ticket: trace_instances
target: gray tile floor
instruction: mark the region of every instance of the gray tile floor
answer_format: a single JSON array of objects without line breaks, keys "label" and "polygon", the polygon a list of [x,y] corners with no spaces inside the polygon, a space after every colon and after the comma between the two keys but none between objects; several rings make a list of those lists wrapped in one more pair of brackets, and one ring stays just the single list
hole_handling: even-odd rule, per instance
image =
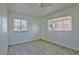
[{"label": "gray tile floor", "polygon": [[8,55],[78,55],[79,53],[79,52],[73,51],[69,49],[59,46],[56,45],[45,41],[43,40],[36,40],[38,41],[34,41],[21,44],[10,46],[9,47],[8,51]]}]

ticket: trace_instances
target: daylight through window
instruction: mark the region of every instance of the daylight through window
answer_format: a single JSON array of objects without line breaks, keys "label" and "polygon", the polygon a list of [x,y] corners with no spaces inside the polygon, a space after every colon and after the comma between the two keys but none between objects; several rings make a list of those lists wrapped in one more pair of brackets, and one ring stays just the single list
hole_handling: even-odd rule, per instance
[{"label": "daylight through window", "polygon": [[27,20],[18,19],[14,19],[14,31],[27,31]]},{"label": "daylight through window", "polygon": [[57,31],[71,31],[72,29],[72,17],[68,16],[66,17],[62,17],[49,20],[48,21],[48,30],[49,30],[52,31],[50,30]]}]

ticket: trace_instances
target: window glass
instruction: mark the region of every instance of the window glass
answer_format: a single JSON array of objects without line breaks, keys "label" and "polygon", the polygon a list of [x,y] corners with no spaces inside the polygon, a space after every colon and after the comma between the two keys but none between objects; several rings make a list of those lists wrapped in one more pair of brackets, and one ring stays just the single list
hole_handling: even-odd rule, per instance
[{"label": "window glass", "polygon": [[14,19],[14,31],[26,31],[27,29],[27,20],[18,19]]},{"label": "window glass", "polygon": [[57,18],[53,19],[55,20],[51,19],[53,20],[48,20],[48,30],[52,31],[50,30],[59,31],[71,31],[72,29],[72,18],[68,16],[69,17],[63,17],[55,19]]}]

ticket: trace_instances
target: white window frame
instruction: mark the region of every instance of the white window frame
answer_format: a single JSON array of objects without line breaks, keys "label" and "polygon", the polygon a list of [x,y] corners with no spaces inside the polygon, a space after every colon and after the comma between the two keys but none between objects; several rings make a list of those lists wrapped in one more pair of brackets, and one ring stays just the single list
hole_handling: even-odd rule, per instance
[{"label": "white window frame", "polygon": [[[21,19],[14,19],[14,31],[27,31],[27,20]],[[17,23],[18,23],[18,24],[17,25]]]},{"label": "white window frame", "polygon": [[[71,16],[59,17],[60,18],[50,19],[50,20],[48,20],[48,29],[49,31],[72,31],[72,17]],[[69,20],[71,25],[70,26],[67,30],[66,26],[64,26],[65,25],[65,23],[63,23],[64,21]],[[61,28],[59,28],[57,29],[57,28],[55,28],[56,26],[55,25],[57,25],[57,23],[55,24],[55,22],[58,22],[61,21],[61,24],[59,24]],[[66,24],[67,26],[69,25]],[[50,25],[52,26],[50,27]],[[52,28],[51,28],[52,27]]]}]

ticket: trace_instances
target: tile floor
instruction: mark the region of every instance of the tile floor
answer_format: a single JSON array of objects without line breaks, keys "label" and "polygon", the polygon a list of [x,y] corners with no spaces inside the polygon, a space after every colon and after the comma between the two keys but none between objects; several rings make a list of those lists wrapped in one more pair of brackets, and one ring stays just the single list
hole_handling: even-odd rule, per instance
[{"label": "tile floor", "polygon": [[79,53],[79,52],[74,51],[70,49],[65,48],[54,44],[52,43],[46,42],[48,41],[41,40],[37,40],[35,41],[29,42],[21,44],[20,44],[9,46],[8,51],[8,55],[78,55]]}]

